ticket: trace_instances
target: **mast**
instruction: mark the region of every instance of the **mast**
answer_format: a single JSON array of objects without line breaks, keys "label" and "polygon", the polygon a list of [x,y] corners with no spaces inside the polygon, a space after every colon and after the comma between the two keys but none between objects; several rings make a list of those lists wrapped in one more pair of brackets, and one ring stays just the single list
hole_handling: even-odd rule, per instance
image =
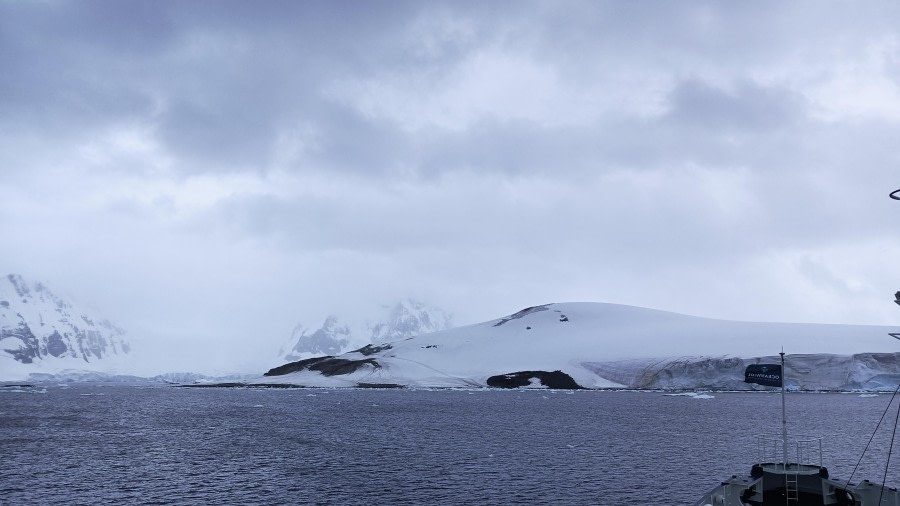
[{"label": "mast", "polygon": [[785,354],[783,350],[780,352],[781,362],[781,389],[782,411],[782,426],[783,448],[783,463],[784,469],[786,472],[788,459],[788,450],[787,427],[785,404]]}]

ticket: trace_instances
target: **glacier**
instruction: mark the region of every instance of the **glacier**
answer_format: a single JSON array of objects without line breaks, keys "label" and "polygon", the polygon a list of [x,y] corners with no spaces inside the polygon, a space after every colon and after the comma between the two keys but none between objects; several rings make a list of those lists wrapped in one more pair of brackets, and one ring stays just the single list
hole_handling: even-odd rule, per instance
[{"label": "glacier", "polygon": [[718,320],[625,305],[598,303],[555,303],[531,307],[496,320],[384,342],[334,356],[309,358],[275,367],[257,381],[316,386],[398,385],[416,387],[484,387],[504,381],[532,383],[543,375],[561,372],[582,388],[687,389],[751,390],[764,388],[743,383],[743,371],[747,364],[778,361],[777,352],[787,350],[786,387],[799,390],[892,390],[900,380],[900,343],[887,335],[896,329],[880,326],[754,322]]}]

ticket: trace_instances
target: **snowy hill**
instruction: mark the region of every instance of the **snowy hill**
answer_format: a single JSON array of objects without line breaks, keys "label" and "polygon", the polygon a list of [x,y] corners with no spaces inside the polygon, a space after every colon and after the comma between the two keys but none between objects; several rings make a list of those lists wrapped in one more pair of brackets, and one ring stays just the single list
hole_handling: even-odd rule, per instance
[{"label": "snowy hill", "polygon": [[580,387],[683,388],[752,388],[742,382],[743,368],[749,363],[774,360],[773,354],[784,348],[789,354],[788,385],[797,388],[835,389],[876,388],[900,381],[900,343],[886,335],[894,328],[868,326],[737,322],[703,318],[623,305],[591,303],[561,303],[532,307],[500,319],[449,330],[388,341],[334,357],[313,358],[285,364],[266,373],[265,381],[318,386],[353,386],[359,384],[390,384],[414,386],[498,386],[567,384],[567,377]]},{"label": "snowy hill", "polygon": [[14,368],[25,370],[37,370],[40,366],[51,363],[57,368],[84,367],[86,363],[93,363],[123,356],[129,352],[130,346],[124,337],[125,331],[114,324],[56,295],[44,285],[38,282],[30,283],[17,275],[11,274],[0,279],[0,363],[6,373]]},{"label": "snowy hill", "polygon": [[399,340],[418,335],[449,329],[452,325],[452,317],[440,309],[412,299],[406,299],[395,304],[382,306],[368,318],[345,320],[335,315],[328,316],[320,327],[314,329],[300,324],[296,326],[288,343],[278,354],[284,361],[292,361],[319,356],[335,355],[371,344]]}]

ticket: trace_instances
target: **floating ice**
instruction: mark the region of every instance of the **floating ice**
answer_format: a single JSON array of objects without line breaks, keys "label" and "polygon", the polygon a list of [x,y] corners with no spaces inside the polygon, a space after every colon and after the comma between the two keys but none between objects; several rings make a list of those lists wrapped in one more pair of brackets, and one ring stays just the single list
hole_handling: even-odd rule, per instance
[{"label": "floating ice", "polygon": [[679,396],[690,397],[696,399],[712,399],[716,397],[705,393],[691,392],[686,392],[684,393],[663,394],[666,396]]}]

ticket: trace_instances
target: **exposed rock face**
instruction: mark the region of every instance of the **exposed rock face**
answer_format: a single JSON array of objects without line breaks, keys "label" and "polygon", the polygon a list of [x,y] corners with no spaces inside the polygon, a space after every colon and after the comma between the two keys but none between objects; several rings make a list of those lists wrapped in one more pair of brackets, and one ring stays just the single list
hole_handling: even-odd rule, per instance
[{"label": "exposed rock face", "polygon": [[363,355],[368,356],[376,354],[386,350],[392,349],[394,347],[389,344],[384,344],[380,346],[368,345],[353,351]]},{"label": "exposed rock face", "polygon": [[[502,318],[492,326],[498,327],[510,321],[520,319],[526,316],[537,312],[549,310],[549,304],[544,305],[536,306],[529,307],[519,311],[511,315]],[[559,321],[568,321],[566,320],[561,320]]]},{"label": "exposed rock face", "polygon": [[333,315],[326,318],[321,327],[315,329],[299,324],[295,327],[286,350],[282,350],[281,355],[285,361],[296,361],[317,356],[333,356],[370,344],[377,344],[404,339],[452,328],[452,319],[450,315],[439,309],[408,298],[391,306],[383,306],[375,318],[365,321],[345,320]]},{"label": "exposed rock face", "polygon": [[345,350],[350,343],[351,333],[350,328],[346,325],[341,325],[336,316],[329,316],[319,329],[313,331],[299,324],[294,329],[291,339],[295,343],[293,347],[285,357],[288,360],[297,360],[302,354],[325,355],[335,355]]},{"label": "exposed rock face", "polygon": [[89,362],[111,355],[128,353],[130,347],[124,339],[125,331],[107,320],[94,317],[71,303],[57,296],[41,283],[29,283],[20,276],[11,274],[0,279],[0,353],[5,353],[21,363],[33,363],[39,360],[58,358],[77,358]]},{"label": "exposed rock face", "polygon": [[534,385],[536,380],[542,387],[556,389],[582,389],[582,387],[576,383],[572,377],[559,370],[553,372],[543,371],[523,371],[500,375],[492,376],[487,379],[487,386],[497,388],[519,388]]},{"label": "exposed rock face", "polygon": [[376,369],[380,368],[380,364],[373,358],[358,360],[349,359],[327,356],[307,359],[290,363],[272,369],[263,374],[266,376],[278,376],[306,370],[316,371],[325,376],[345,375],[355,372],[362,367],[367,365]]}]

